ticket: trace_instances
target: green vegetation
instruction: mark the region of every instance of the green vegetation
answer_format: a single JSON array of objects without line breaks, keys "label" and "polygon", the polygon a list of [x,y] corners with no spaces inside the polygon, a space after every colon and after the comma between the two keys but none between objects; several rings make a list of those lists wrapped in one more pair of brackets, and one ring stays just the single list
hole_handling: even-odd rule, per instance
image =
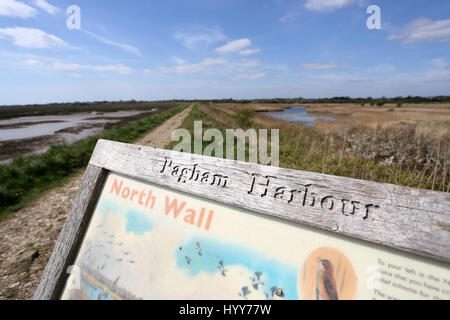
[{"label": "green vegetation", "polygon": [[255,113],[255,111],[250,109],[242,109],[244,110],[240,110],[236,113],[235,117],[239,124],[242,128],[247,128],[251,126],[252,125],[252,121],[251,120],[253,117]]},{"label": "green vegetation", "polygon": [[[251,127],[256,129],[265,128],[269,129],[274,128],[280,129],[280,151],[279,158],[281,167],[379,182],[447,192],[450,192],[448,160],[443,151],[448,145],[446,141],[441,141],[436,145],[430,141],[415,137],[415,131],[411,128],[396,131],[376,132],[365,131],[361,128],[354,128],[343,136],[339,136],[334,133],[323,134],[313,128],[301,126],[272,119],[263,122],[243,109],[231,115],[218,108],[201,106],[201,108],[194,108],[181,126],[193,133],[193,121],[202,119],[204,131],[210,128],[218,128],[224,136],[227,128],[248,128],[241,123],[251,123]],[[393,158],[405,159],[397,163],[390,163],[386,157],[381,157],[386,151],[387,142],[392,143]],[[211,143],[203,142],[203,149]],[[248,157],[248,145],[246,149]]]},{"label": "green vegetation", "polygon": [[0,165],[0,218],[6,216],[6,214],[17,210],[49,188],[57,186],[61,184],[71,175],[86,166],[97,143],[98,139],[105,139],[128,143],[133,142],[174,115],[182,111],[186,106],[182,106],[150,117],[128,125],[124,127],[112,129],[105,131],[100,136],[92,136],[76,142],[70,145],[53,145],[45,154],[15,158],[11,164],[4,165]]}]

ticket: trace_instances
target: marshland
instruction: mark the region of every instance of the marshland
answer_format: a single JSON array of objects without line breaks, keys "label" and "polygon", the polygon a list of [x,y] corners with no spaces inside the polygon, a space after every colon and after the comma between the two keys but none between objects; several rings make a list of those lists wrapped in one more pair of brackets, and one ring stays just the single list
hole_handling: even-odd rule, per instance
[{"label": "marshland", "polygon": [[162,102],[139,102],[134,101],[109,102],[105,101],[88,103],[87,102],[18,106],[0,106],[0,163],[8,163],[15,157],[43,153],[49,149],[50,145],[60,144],[64,143],[69,144],[87,137],[101,134],[104,130],[122,127],[128,124],[164,111],[176,105],[176,103]]},{"label": "marshland", "polygon": [[[172,149],[177,141],[170,142],[171,133],[177,128],[185,128],[193,134],[194,121],[202,120],[203,129],[216,128],[224,134],[226,129],[279,129],[279,160],[282,167],[440,191],[449,192],[450,126],[450,103],[443,102],[423,103],[387,103],[379,106],[375,103],[318,101],[219,101],[180,101],[135,103],[129,108],[124,108],[118,103],[108,103],[109,106],[117,106],[120,110],[100,105],[101,111],[93,104],[84,105],[80,110],[76,104],[72,113],[61,113],[59,105],[56,113],[44,107],[38,115],[33,107],[23,109],[25,113],[4,117],[13,122],[14,117],[67,116],[80,113],[90,115],[94,112],[108,114],[116,112],[138,112],[132,117],[113,123],[103,123],[100,133],[69,143],[65,141],[43,144],[48,150],[39,154],[14,156],[10,163],[0,165],[0,262],[2,269],[0,276],[0,284],[4,289],[0,294],[1,299],[31,299],[75,196],[85,167],[99,138],[131,143],[139,143]],[[307,117],[309,123],[286,121],[271,117],[270,111],[281,112],[294,109],[300,111],[303,121]],[[4,109],[11,115],[14,107]],[[209,144],[204,142],[203,149]]]},{"label": "marshland", "polygon": [[[211,128],[218,128],[224,132],[226,128],[263,128],[280,130],[280,166],[295,169],[367,180],[446,192],[450,191],[449,175],[450,155],[450,104],[406,103],[408,104],[389,103],[378,106],[374,104],[329,103],[285,104],[255,103],[209,103],[198,104],[184,124],[186,128],[193,130],[192,124],[194,120],[202,120],[204,129]],[[305,116],[301,116],[301,121],[295,121],[296,117],[290,116],[291,121],[281,120],[273,117],[274,110],[278,115],[285,110],[291,110],[302,106],[300,113],[304,113],[303,107],[307,110],[307,126],[304,122]]]}]

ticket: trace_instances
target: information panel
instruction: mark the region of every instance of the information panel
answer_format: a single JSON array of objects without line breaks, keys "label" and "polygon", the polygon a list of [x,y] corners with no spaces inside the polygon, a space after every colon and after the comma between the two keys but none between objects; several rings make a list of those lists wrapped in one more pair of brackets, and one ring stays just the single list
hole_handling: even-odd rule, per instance
[{"label": "information panel", "polygon": [[238,299],[336,300],[369,299],[450,299],[450,270],[446,264],[367,242],[316,229],[191,195],[168,188],[110,173],[107,178],[71,272],[62,294],[62,299]]}]

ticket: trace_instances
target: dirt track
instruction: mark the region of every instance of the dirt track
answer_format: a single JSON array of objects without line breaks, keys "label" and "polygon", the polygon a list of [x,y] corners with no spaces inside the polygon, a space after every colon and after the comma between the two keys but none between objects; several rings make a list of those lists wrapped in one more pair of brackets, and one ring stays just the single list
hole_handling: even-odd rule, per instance
[{"label": "dirt track", "polygon": [[[55,243],[65,221],[82,178],[83,171],[70,178],[63,186],[50,190],[28,206],[0,222],[0,299],[32,299],[40,279],[53,250]],[[135,143],[141,145],[151,146],[164,149],[171,141],[171,132],[179,127],[192,108],[190,107],[176,115]]]}]

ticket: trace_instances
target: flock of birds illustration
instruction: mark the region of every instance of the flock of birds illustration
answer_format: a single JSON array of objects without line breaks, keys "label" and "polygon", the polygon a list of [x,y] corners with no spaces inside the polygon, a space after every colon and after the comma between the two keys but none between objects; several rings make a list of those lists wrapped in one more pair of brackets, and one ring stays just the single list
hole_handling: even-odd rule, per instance
[{"label": "flock of birds illustration", "polygon": [[[245,286],[241,287],[237,294],[244,299],[248,299],[248,297],[252,292],[252,290],[258,291],[262,288],[264,284],[263,279],[263,272],[259,271],[255,271],[249,279],[251,281],[250,285]],[[269,292],[264,292],[266,299],[272,299],[275,297],[283,297],[282,289],[275,287],[271,287]],[[225,277],[227,276],[228,270],[223,260],[218,260],[217,269],[222,276]],[[195,244],[195,248],[196,254],[200,257],[202,257],[203,253],[200,242],[197,241]],[[193,257],[185,255],[184,258],[187,267],[191,266],[192,260],[193,262]],[[184,247],[180,246],[178,251],[182,252]]]},{"label": "flock of birds illustration", "polygon": [[[98,271],[103,271],[109,262],[127,263],[133,265],[137,263],[132,259],[132,253],[124,248],[124,242],[118,242],[114,241],[115,235],[101,230],[104,225],[100,225],[95,228],[101,233],[102,237],[99,239],[103,242],[89,243],[86,250],[83,255],[84,262],[92,268]],[[118,256],[111,256],[105,253],[103,256],[106,260],[106,262],[104,259],[98,260],[98,255],[94,254],[94,249],[101,248],[104,252],[107,247],[112,247],[115,246],[120,247]],[[120,276],[115,279],[113,286],[116,286],[120,278]]]}]

